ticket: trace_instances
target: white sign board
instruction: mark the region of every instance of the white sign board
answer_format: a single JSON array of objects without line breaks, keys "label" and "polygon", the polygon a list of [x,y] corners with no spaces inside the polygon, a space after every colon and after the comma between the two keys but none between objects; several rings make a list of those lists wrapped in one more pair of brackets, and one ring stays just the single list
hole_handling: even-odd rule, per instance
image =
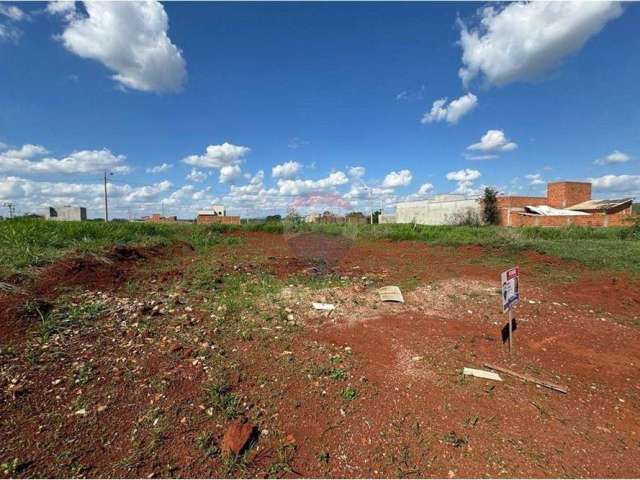
[{"label": "white sign board", "polygon": [[519,267],[515,267],[511,269],[501,273],[502,293],[502,302],[503,312],[507,311],[519,302]]}]

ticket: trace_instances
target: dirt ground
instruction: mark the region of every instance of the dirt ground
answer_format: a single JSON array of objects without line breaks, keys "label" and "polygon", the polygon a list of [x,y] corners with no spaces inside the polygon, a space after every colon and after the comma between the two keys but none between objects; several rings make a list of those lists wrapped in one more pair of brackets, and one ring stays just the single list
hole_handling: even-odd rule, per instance
[{"label": "dirt ground", "polygon": [[[39,477],[639,477],[640,468],[640,279],[587,268],[532,252],[517,254],[476,247],[443,247],[414,242],[366,241],[316,235],[273,235],[262,233],[238,233],[203,251],[184,244],[152,249],[117,248],[100,257],[68,258],[27,277],[15,278],[0,293],[0,459],[2,476]],[[507,320],[500,310],[499,273],[514,264],[520,265],[522,302],[515,309],[514,351],[509,354],[500,334]],[[566,395],[501,373],[502,383],[461,375],[463,367],[483,368],[486,362],[569,387]],[[257,427],[251,441],[238,456],[219,451],[229,424],[239,419]],[[395,284],[403,290],[405,304],[381,303],[376,289]],[[333,312],[313,310],[311,302],[333,303]]]}]

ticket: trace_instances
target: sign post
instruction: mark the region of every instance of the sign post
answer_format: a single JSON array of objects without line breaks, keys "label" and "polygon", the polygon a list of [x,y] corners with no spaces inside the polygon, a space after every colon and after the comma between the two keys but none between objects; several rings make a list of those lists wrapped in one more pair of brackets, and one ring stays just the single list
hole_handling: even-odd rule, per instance
[{"label": "sign post", "polygon": [[501,273],[502,295],[502,303],[503,313],[508,312],[508,338],[509,352],[511,352],[513,345],[513,314],[512,310],[513,306],[519,303],[519,268],[517,266]]}]

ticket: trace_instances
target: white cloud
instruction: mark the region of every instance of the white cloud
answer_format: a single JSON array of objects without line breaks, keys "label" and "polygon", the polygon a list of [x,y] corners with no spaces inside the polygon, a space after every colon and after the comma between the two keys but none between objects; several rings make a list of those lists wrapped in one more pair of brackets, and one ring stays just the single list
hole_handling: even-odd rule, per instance
[{"label": "white cloud", "polygon": [[27,16],[25,12],[18,7],[14,5],[6,5],[0,3],[0,15],[4,15],[13,21],[19,21],[24,20]]},{"label": "white cloud", "polygon": [[503,131],[499,130],[488,130],[486,134],[482,136],[481,141],[467,147],[468,150],[476,150],[488,152],[511,151],[517,149],[517,144],[508,140],[507,139]]},{"label": "white cloud", "polygon": [[146,173],[151,173],[153,174],[165,172],[173,167],[173,164],[163,163],[161,165],[157,165],[146,169]]},{"label": "white cloud", "polygon": [[470,28],[460,20],[461,32],[460,44],[463,50],[462,59],[463,67],[459,70],[459,75],[466,86],[475,77],[482,74],[490,84],[503,85],[514,81],[534,79],[560,63],[567,56],[581,49],[588,39],[598,33],[608,21],[621,15],[623,10],[618,2],[602,1],[559,1],[541,2],[516,2],[497,7],[493,6],[484,7],[479,12],[479,26]]},{"label": "white cloud", "polygon": [[382,185],[383,188],[390,188],[392,189],[409,185],[413,179],[412,174],[410,170],[405,169],[397,172],[393,171],[386,175]]},{"label": "white cloud", "polygon": [[225,165],[220,169],[219,178],[219,182],[224,184],[229,183],[233,183],[237,181],[237,180],[241,178],[242,174],[241,168],[237,165]]},{"label": "white cloud", "polygon": [[258,194],[263,190],[264,186],[264,171],[260,170],[251,178],[249,183],[245,185],[239,186],[232,185],[230,188],[230,194],[237,196],[250,195],[254,195]]},{"label": "white cloud", "polygon": [[214,168],[219,169],[225,166],[239,165],[247,154],[250,152],[250,148],[242,146],[234,145],[226,142],[220,145],[209,145],[204,155],[191,155],[183,159],[184,163],[205,168]]},{"label": "white cloud", "polygon": [[[102,182],[88,184],[60,182],[36,181],[14,176],[0,177],[0,200],[14,200],[22,211],[37,211],[48,205],[73,205],[84,206],[101,212],[103,201],[103,186]],[[109,184],[109,191],[110,205],[115,208],[119,206],[128,208],[133,204],[137,205],[156,200],[162,193],[168,191],[173,185],[167,180],[155,184],[139,187],[134,187],[129,185]]]},{"label": "white cloud", "polygon": [[454,193],[469,195],[474,195],[478,193],[478,190],[474,188],[473,182],[479,178],[481,174],[478,170],[468,169],[464,169],[457,171],[453,171],[446,174],[446,180],[457,182],[457,187],[454,191]]},{"label": "white cloud", "polygon": [[92,59],[100,62],[115,73],[112,78],[122,86],[130,89],[153,92],[171,92],[180,90],[186,78],[186,63],[180,50],[173,44],[168,36],[168,17],[161,3],[156,1],[136,2],[84,2],[87,16],[72,8],[70,3],[52,3],[46,8],[50,13],[62,15],[67,24],[60,38],[66,49],[83,58]]},{"label": "white cloud", "polygon": [[131,170],[125,163],[126,157],[122,155],[114,155],[109,149],[76,151],[61,159],[47,157],[36,160],[32,158],[48,153],[44,147],[36,145],[27,144],[18,149],[8,150],[0,154],[0,172],[56,174],[93,173],[108,170],[119,173],[126,173]]},{"label": "white cloud", "polygon": [[602,158],[596,159],[593,163],[596,165],[601,165],[619,164],[627,162],[632,159],[629,155],[624,153],[617,150],[614,150],[612,153]]},{"label": "white cloud", "polygon": [[456,124],[460,118],[468,113],[477,106],[477,97],[471,92],[452,101],[447,106],[447,98],[442,98],[434,101],[431,110],[425,113],[421,121],[423,124],[427,123],[438,122],[446,120],[450,124]]},{"label": "white cloud", "polygon": [[545,184],[545,182],[541,175],[542,174],[529,174],[524,177],[529,180],[530,180],[530,185],[541,185]]},{"label": "white cloud", "polygon": [[498,155],[492,154],[479,154],[481,155],[466,154],[465,152],[464,157],[469,160],[489,160],[498,158]]},{"label": "white cloud", "polygon": [[301,138],[297,137],[294,137],[289,140],[288,144],[288,148],[293,149],[297,149],[310,144],[310,142]]},{"label": "white cloud", "polygon": [[589,179],[593,186],[594,190],[611,192],[635,195],[640,194],[640,175],[607,175]]},{"label": "white cloud", "polygon": [[298,179],[294,180],[288,179],[280,179],[277,183],[279,193],[283,195],[298,195],[310,192],[323,190],[345,184],[350,181],[342,171],[336,171],[331,173],[328,177],[318,180],[308,180]]},{"label": "white cloud", "polygon": [[201,182],[207,179],[208,178],[208,174],[206,172],[195,169],[197,168],[192,168],[191,172],[186,176],[186,179],[190,181],[197,182]]},{"label": "white cloud", "polygon": [[348,175],[353,178],[363,178],[366,172],[365,167],[360,166],[356,166],[354,167],[349,167],[348,170]]},{"label": "white cloud", "polygon": [[276,178],[280,178],[287,179],[295,177],[299,173],[303,166],[299,163],[294,161],[290,161],[279,165],[274,166],[272,169],[272,177]]},{"label": "white cloud", "polygon": [[418,191],[418,194],[421,195],[426,195],[432,191],[433,189],[433,185],[430,183],[426,183],[422,184]]}]

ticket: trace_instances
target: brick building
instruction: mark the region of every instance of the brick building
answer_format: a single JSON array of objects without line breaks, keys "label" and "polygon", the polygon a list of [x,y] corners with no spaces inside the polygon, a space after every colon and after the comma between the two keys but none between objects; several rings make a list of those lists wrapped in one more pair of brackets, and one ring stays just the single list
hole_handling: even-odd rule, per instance
[{"label": "brick building", "polygon": [[240,216],[230,216],[226,215],[226,210],[224,206],[217,205],[213,205],[211,209],[207,210],[198,211],[196,222],[198,224],[234,224],[238,225],[241,223]]},{"label": "brick building", "polygon": [[510,196],[498,197],[498,206],[501,226],[561,226],[574,225],[604,227],[626,225],[626,220],[632,213],[632,205],[633,199],[629,198],[606,200],[591,200],[592,186],[589,182],[552,182],[547,185],[547,196],[543,197],[521,196]]},{"label": "brick building", "polygon": [[155,213],[149,216],[143,217],[144,222],[159,223],[177,223],[177,217],[175,216],[163,216],[157,213]]}]

